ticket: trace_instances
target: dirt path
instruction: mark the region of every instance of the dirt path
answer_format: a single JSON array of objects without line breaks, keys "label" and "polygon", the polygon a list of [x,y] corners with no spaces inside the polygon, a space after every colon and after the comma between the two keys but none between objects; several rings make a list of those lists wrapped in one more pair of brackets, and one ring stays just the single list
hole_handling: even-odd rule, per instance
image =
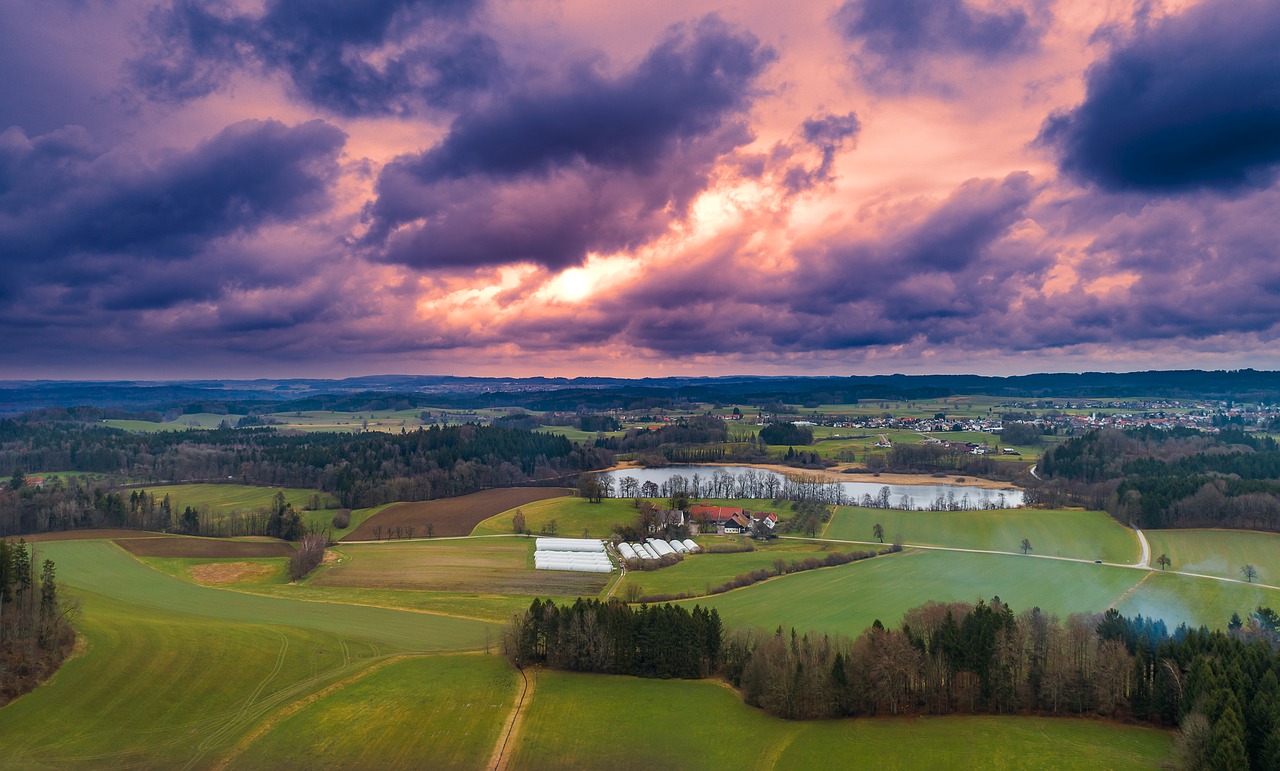
[{"label": "dirt path", "polygon": [[1150,562],[1151,552],[1150,545],[1145,535],[1140,529],[1133,528],[1139,540],[1141,548],[1141,555],[1139,561],[1134,565],[1137,567],[1150,568]]},{"label": "dirt path", "polygon": [[531,695],[534,689],[535,679],[523,670],[518,670],[522,679],[522,685],[521,692],[504,726],[489,762],[486,767],[498,771],[505,771],[510,765],[509,747],[513,747],[512,739],[517,736],[524,716],[523,708],[525,703]]}]

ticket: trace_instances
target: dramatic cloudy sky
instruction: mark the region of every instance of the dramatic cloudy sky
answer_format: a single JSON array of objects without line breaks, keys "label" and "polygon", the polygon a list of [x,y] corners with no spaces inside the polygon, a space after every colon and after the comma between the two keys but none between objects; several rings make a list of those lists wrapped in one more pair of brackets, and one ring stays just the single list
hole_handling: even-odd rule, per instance
[{"label": "dramatic cloudy sky", "polygon": [[818,2],[658,0],[3,0],[0,24],[0,377],[338,376],[382,372],[507,375],[964,372],[1280,366],[1280,6],[1270,0],[1068,2],[1064,0],[857,0]]}]

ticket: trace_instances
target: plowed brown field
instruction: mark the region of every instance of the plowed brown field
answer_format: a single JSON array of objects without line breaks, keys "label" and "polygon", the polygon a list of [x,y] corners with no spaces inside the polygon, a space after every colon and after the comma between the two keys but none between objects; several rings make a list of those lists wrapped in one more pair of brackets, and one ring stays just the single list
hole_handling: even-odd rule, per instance
[{"label": "plowed brown field", "polygon": [[496,514],[536,501],[569,495],[572,491],[567,488],[537,487],[491,489],[459,497],[417,502],[408,502],[392,505],[367,520],[341,540],[346,541],[376,540],[375,529],[381,525],[381,537],[385,539],[393,528],[410,526],[414,528],[414,537],[426,537],[428,523],[433,525],[433,536],[468,536],[478,523]]}]

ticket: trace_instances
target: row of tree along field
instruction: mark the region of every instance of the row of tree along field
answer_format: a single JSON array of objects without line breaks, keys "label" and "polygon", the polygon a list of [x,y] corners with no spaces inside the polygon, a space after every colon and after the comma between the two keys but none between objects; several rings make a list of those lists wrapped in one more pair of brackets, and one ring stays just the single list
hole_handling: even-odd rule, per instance
[{"label": "row of tree along field", "polygon": [[799,635],[794,631],[722,630],[717,611],[668,605],[631,607],[619,602],[580,601],[563,607],[539,599],[508,624],[502,649],[516,666],[540,665],[563,670],[684,678],[721,676],[739,690],[746,702],[785,719],[821,719],[870,715],[1017,714],[1086,715],[1180,727],[1179,758],[1186,768],[1280,769],[1280,616],[1265,607],[1221,633],[1181,626],[1171,633],[1162,621],[1124,617],[1113,609],[1103,614],[1074,614],[1064,620],[1035,608],[1018,614],[995,597],[990,603],[931,603],[909,610],[898,629],[885,628],[879,621],[856,639]]},{"label": "row of tree along field", "polygon": [[1213,434],[1182,428],[1167,430],[1147,427],[1122,431],[1109,429],[1094,431],[1066,442],[1045,453],[1039,472],[1046,480],[1033,497],[1048,504],[1073,503],[1107,511],[1120,521],[1142,528],[1235,528],[1280,531],[1280,445],[1272,438],[1229,429]]},{"label": "row of tree along field", "polygon": [[70,652],[75,636],[58,592],[55,564],[50,560],[44,560],[37,569],[37,559],[29,545],[22,541],[15,543],[0,539],[0,706],[34,687],[53,673]]}]

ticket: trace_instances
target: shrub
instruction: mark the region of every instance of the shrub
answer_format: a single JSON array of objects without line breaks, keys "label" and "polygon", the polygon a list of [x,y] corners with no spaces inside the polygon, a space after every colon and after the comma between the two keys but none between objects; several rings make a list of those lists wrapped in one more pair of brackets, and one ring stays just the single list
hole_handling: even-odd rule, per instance
[{"label": "shrub", "polygon": [[300,580],[322,563],[327,542],[324,536],[316,534],[309,534],[301,538],[297,545],[295,553],[290,559],[289,570],[292,580]]},{"label": "shrub", "polygon": [[336,529],[345,529],[350,526],[351,514],[351,509],[341,509],[334,514],[332,521],[332,526]]}]

